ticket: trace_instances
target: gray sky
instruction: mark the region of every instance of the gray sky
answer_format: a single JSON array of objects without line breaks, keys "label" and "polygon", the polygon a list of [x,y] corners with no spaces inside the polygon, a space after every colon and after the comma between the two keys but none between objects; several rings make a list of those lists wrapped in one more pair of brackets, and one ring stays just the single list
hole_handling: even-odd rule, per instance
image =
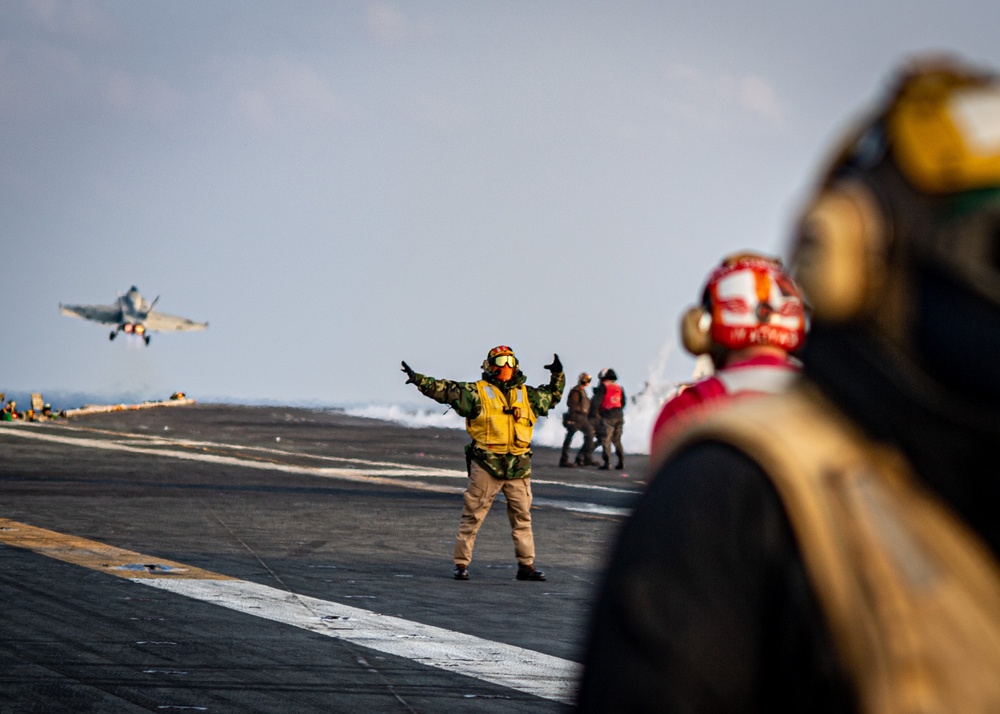
[{"label": "gray sky", "polygon": [[[328,403],[420,402],[399,371],[399,359],[435,376],[474,380],[488,348],[501,343],[513,346],[531,383],[545,382],[544,364],[558,351],[570,375],[613,365],[627,391],[637,391],[665,356],[665,378],[686,379],[694,363],[676,345],[677,315],[697,297],[704,276],[724,253],[746,247],[783,254],[796,211],[834,137],[907,55],[943,49],[1000,69],[1000,4],[989,1],[812,2],[808,0],[652,2],[177,2],[0,0],[0,390],[65,390],[160,397],[181,389],[196,398]],[[106,328],[58,315],[58,303],[108,303],[134,283],[165,312],[211,322],[206,333],[154,334],[150,348],[123,338],[109,343]]]}]

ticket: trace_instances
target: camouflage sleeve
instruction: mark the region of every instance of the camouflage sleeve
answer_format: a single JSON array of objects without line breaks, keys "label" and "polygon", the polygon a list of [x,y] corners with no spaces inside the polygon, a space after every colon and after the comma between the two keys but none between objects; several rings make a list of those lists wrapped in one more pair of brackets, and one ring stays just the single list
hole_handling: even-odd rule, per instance
[{"label": "camouflage sleeve", "polygon": [[424,395],[440,403],[450,405],[460,416],[473,418],[479,414],[481,407],[478,391],[474,382],[459,382],[448,380],[439,380],[417,373],[414,377],[414,384]]},{"label": "camouflage sleeve", "polygon": [[552,373],[548,386],[528,387],[528,398],[535,413],[539,416],[544,416],[551,409],[557,405],[561,399],[565,384],[565,375],[563,371]]}]

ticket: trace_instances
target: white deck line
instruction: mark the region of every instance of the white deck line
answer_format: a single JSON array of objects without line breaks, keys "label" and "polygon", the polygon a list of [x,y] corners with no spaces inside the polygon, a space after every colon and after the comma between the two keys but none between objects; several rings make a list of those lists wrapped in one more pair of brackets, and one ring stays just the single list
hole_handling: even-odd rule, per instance
[{"label": "white deck line", "polygon": [[530,650],[333,602],[296,594],[259,584],[240,580],[199,580],[162,578],[133,580],[139,584],[157,588],[230,609],[350,642],[377,651],[563,703],[572,703],[581,668],[578,663]]},{"label": "white deck line", "polygon": [[[44,433],[36,426],[0,427],[0,436],[9,435],[81,447],[218,464],[359,482],[390,485],[408,489],[453,494],[464,493],[465,487],[428,483],[400,476],[434,478],[455,473],[466,479],[466,473],[392,462],[366,462],[380,468],[343,468],[319,466],[306,466],[189,451],[183,451],[135,446],[126,442],[146,435],[119,434],[125,440],[100,439]],[[629,510],[592,503],[575,503],[570,501],[535,498],[534,502],[538,505],[577,512],[615,516],[626,515]],[[533,483],[604,491],[637,492],[606,487],[549,481],[533,480]],[[164,437],[147,437],[159,444],[183,446],[193,443],[182,440],[173,441]],[[214,447],[243,450],[249,447],[213,443]],[[283,451],[282,455],[301,457],[309,455]]]},{"label": "white deck line", "polygon": [[[41,427],[33,425],[37,428],[57,428],[69,431],[98,433],[116,437],[117,443],[130,445],[130,441],[141,443],[146,442],[195,448],[215,448],[259,452],[273,455],[385,467],[404,470],[408,473],[417,473],[421,476],[464,479],[468,478],[467,471],[434,467],[423,467],[400,462],[377,461],[345,457],[311,454],[267,447],[228,444],[216,442],[164,437],[159,435],[130,433],[99,429],[89,427],[55,426]],[[590,484],[545,480],[532,478],[532,483],[624,494],[636,494],[640,492],[636,490]]]},{"label": "white deck line", "polygon": [[531,650],[330,601],[302,595],[186,565],[95,541],[0,518],[0,554],[9,546],[158,589],[253,616],[296,627],[457,674],[486,681],[540,697],[570,703],[581,668],[574,662]]}]

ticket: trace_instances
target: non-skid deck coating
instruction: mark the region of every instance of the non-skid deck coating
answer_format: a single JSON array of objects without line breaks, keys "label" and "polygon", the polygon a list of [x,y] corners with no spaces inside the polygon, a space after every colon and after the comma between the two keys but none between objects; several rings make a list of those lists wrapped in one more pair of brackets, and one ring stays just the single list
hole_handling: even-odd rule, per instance
[{"label": "non-skid deck coating", "polygon": [[480,531],[468,583],[451,579],[451,554],[464,485],[463,432],[441,429],[414,429],[317,410],[199,405],[180,409],[94,415],[57,423],[0,425],[0,635],[0,711],[17,711],[25,702],[77,711],[239,711],[562,712],[572,700],[589,613],[608,549],[644,480],[639,458],[625,473],[559,468],[556,449],[535,449],[533,485],[537,564],[550,576],[546,583],[517,582],[510,533],[501,499]]},{"label": "non-skid deck coating", "polygon": [[331,637],[347,640],[368,648],[466,676],[470,676],[544,698],[569,703],[578,677],[578,666],[572,662],[524,649],[341,604],[301,595],[207,571],[187,565],[0,518],[0,543],[18,548],[191,598]]}]

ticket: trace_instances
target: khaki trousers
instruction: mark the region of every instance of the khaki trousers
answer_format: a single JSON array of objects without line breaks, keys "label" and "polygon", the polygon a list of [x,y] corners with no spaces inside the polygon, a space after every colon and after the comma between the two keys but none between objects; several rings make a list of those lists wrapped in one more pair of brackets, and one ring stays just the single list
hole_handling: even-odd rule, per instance
[{"label": "khaki trousers", "polygon": [[529,479],[500,479],[492,476],[473,460],[469,468],[469,482],[464,497],[464,506],[458,530],[454,551],[454,564],[467,567],[471,561],[476,535],[499,492],[503,491],[507,504],[507,514],[511,526],[516,558],[519,565],[534,565],[534,544],[530,511],[532,497]]}]

